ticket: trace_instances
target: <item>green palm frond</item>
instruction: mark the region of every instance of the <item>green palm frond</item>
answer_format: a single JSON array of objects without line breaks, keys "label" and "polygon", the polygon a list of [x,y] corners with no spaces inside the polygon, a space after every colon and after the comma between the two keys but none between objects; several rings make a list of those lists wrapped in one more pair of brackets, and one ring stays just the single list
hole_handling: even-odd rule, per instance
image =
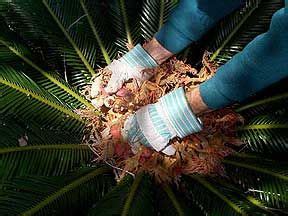
[{"label": "green palm frond", "polygon": [[262,99],[241,105],[241,106],[236,108],[235,111],[248,118],[250,118],[254,116],[261,115],[268,113],[272,114],[279,115],[286,112],[287,111],[288,103],[288,93],[284,91],[284,93],[273,95],[275,96],[266,97]]},{"label": "green palm frond", "polygon": [[287,212],[288,206],[288,195],[287,191],[288,187],[287,162],[281,162],[269,159],[263,159],[263,155],[255,155],[238,154],[228,159],[224,160],[226,167],[227,173],[229,173],[229,179],[241,187],[245,194],[256,198],[260,200],[268,206],[277,211],[282,212]]},{"label": "green palm frond", "polygon": [[177,190],[170,185],[164,185],[158,189],[157,192],[155,200],[157,200],[157,211],[158,211],[160,215],[165,215],[169,216],[178,215],[194,215],[194,214],[198,216],[204,215],[204,212],[201,211],[200,208],[195,205],[189,200],[185,199],[185,198],[181,192],[177,192]]},{"label": "green palm frond", "polygon": [[69,133],[69,131],[50,128],[48,127],[42,127],[40,123],[34,122],[30,119],[29,121],[24,121],[16,116],[4,116],[0,115],[0,147],[7,147],[23,145],[31,145],[48,144],[46,145],[53,144],[60,144],[64,143],[75,144],[81,143],[81,136],[78,134],[73,134]]},{"label": "green palm frond", "polygon": [[133,180],[131,176],[126,177],[112,190],[104,196],[102,200],[96,204],[95,208],[90,210],[89,215],[124,215],[153,215],[154,209],[153,210],[152,189],[152,185],[151,181],[149,177],[144,175],[145,174],[140,174]]},{"label": "green palm frond", "polygon": [[154,35],[162,26],[166,21],[171,10],[177,5],[178,1],[178,0],[169,1],[165,0],[145,0],[143,4],[142,14],[141,19],[141,27],[142,35],[145,40],[147,40],[151,39]]},{"label": "green palm frond", "polygon": [[0,150],[0,157],[1,179],[8,179],[13,178],[16,176],[34,175],[43,176],[59,176],[67,173],[74,170],[79,167],[87,165],[90,162],[92,155],[87,145],[65,144],[59,144],[57,145],[44,145],[22,146],[15,146],[3,148],[3,146]]},{"label": "green palm frond", "polygon": [[233,185],[224,179],[214,178],[208,178],[197,176],[192,176],[188,177],[185,177],[183,182],[185,183],[187,191],[186,195],[194,202],[197,203],[204,212],[209,215],[270,215],[271,212],[267,210],[261,202],[254,198],[250,197],[243,193],[243,191],[237,188]]},{"label": "green palm frond", "polygon": [[[209,45],[209,51],[214,53],[214,55],[217,55],[229,41],[245,23],[246,21],[258,7],[261,1],[262,0],[248,0],[245,5],[231,14],[226,17],[219,22],[219,23],[211,33],[212,34],[214,35],[212,40]],[[212,59],[214,58],[213,56]]]},{"label": "green palm frond", "polygon": [[0,211],[2,215],[50,215],[55,213],[59,214],[76,215],[89,207],[101,198],[114,183],[110,170],[104,167],[98,168],[85,168],[74,173],[72,173],[66,176],[56,177],[40,177],[35,176],[19,177],[15,178],[11,181],[7,182],[5,181],[1,183]]},{"label": "green palm frond", "polygon": [[86,37],[76,37],[78,36],[76,32],[71,30],[71,32],[69,35],[69,24],[71,24],[73,20],[76,20],[81,14],[79,2],[63,1],[62,2],[51,0],[43,0],[42,2],[59,28],[62,32],[67,40],[73,48],[77,55],[81,60],[90,74],[94,76],[95,72],[92,66],[87,59],[95,58],[91,55],[95,56],[95,52],[88,52],[84,53],[85,50],[89,48],[86,42],[90,40]]},{"label": "green palm frond", "polygon": [[83,120],[66,105],[61,102],[55,97],[42,89],[39,86],[23,73],[21,71],[17,71],[10,67],[4,66],[0,66],[0,88],[2,96],[0,107],[0,115],[7,115],[11,114],[16,115],[21,118],[27,120],[31,119],[35,121],[44,126],[51,125],[58,125],[57,128],[64,128],[67,130],[76,132],[83,127]]},{"label": "green palm frond", "polygon": [[[135,179],[128,175],[114,187],[115,183],[111,170],[99,164],[92,164],[93,155],[88,146],[80,144],[85,122],[74,112],[75,108],[86,106],[93,109],[92,105],[82,98],[77,91],[86,86],[95,70],[108,64],[120,54],[127,52],[127,46],[150,39],[164,23],[172,9],[177,5],[178,0],[107,0],[103,1],[85,0],[2,0],[0,4],[0,99],[0,215],[168,215],[283,215],[288,212],[288,180],[287,161],[284,157],[278,158],[278,153],[287,152],[287,91],[278,95],[269,94],[269,98],[248,102],[235,109],[247,119],[247,124],[239,129],[240,137],[247,143],[248,151],[262,152],[258,155],[236,154],[224,160],[226,173],[224,177],[182,176],[176,185],[155,185],[150,177],[140,173]],[[248,0],[245,6],[227,17],[216,27],[208,50],[215,54],[211,58],[221,65],[243,49],[246,44],[259,34],[267,30],[272,14],[284,5],[282,0]],[[278,160],[266,159],[271,156]],[[183,56],[190,54],[188,50]]]},{"label": "green palm frond", "polygon": [[[0,56],[1,64],[7,64],[11,65],[15,68],[17,66],[23,70],[27,71],[26,74],[30,76],[36,83],[51,93],[56,96],[64,102],[76,108],[82,105],[94,109],[92,105],[76,92],[76,90],[69,86],[55,71],[52,73],[44,69],[48,67],[42,62],[39,57],[35,56],[30,49],[20,42],[20,40],[18,39],[0,22],[2,29],[0,36]],[[20,59],[30,67],[25,67],[21,61],[19,61]],[[42,69],[38,64],[43,64]]]},{"label": "green palm frond", "polygon": [[[47,55],[57,55],[51,59],[56,59],[64,64],[63,68],[68,67],[70,68],[68,76],[69,76],[72,84],[76,86],[82,86],[89,80],[91,76],[95,74],[96,60],[98,53],[97,43],[89,26],[87,19],[80,19],[84,12],[79,1],[47,1],[45,0],[41,1],[29,0],[24,2],[16,0],[10,4],[11,10],[4,16],[11,27],[25,39],[37,43],[37,41],[42,40],[48,43],[49,47]],[[14,19],[15,15],[18,19]],[[41,47],[42,42],[39,44]]]},{"label": "green palm frond", "polygon": [[[109,16],[108,6],[100,3],[96,1],[85,1],[81,0],[80,2],[83,10],[89,23],[90,27],[93,32],[95,38],[101,51],[106,64],[109,64],[116,56],[117,52],[117,48],[113,43],[116,37],[115,38],[115,33],[111,27],[112,23],[110,19],[103,19],[103,17],[105,17]],[[97,8],[102,8],[100,9],[94,10]],[[96,61],[100,63],[99,59]]]},{"label": "green palm frond", "polygon": [[166,194],[169,198],[171,202],[174,207],[174,208],[179,216],[181,216],[185,215],[184,211],[176,196],[175,195],[175,194],[169,185],[165,185],[163,186],[163,190],[164,190]]},{"label": "green palm frond", "polygon": [[246,5],[246,9],[243,9],[233,15],[230,21],[223,21],[222,25],[228,26],[227,27],[219,29],[219,33],[217,33],[216,45],[212,49],[213,54],[210,59],[221,65],[225,63],[229,60],[236,54],[243,50],[244,47],[258,35],[265,32],[268,28],[270,24],[271,17],[276,11],[284,6],[284,2],[281,0],[252,0]]},{"label": "green palm frond", "polygon": [[260,116],[256,117],[251,120],[243,127],[239,129],[239,133],[241,138],[244,142],[248,144],[248,148],[252,151],[269,153],[270,154],[274,152],[288,152],[288,136],[287,132],[288,128],[288,119],[287,115],[274,116],[270,115]]},{"label": "green palm frond", "polygon": [[140,13],[143,2],[140,0],[109,0],[109,9],[110,15],[114,22],[112,23],[117,35],[115,42],[119,50],[119,53],[122,54],[126,53],[128,49],[126,44],[130,45],[135,45],[143,40],[140,33],[141,29],[140,28]]}]

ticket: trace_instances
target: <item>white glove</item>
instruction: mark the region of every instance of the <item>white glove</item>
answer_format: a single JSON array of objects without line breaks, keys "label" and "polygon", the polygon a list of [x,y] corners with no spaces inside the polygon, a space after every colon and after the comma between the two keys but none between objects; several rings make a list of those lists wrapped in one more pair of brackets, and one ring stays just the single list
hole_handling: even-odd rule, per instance
[{"label": "white glove", "polygon": [[175,137],[183,138],[193,133],[199,132],[202,128],[202,123],[193,113],[187,101],[184,90],[183,88],[179,88],[162,97],[157,103],[148,105],[140,109],[126,120],[122,134],[123,137],[128,141],[131,146],[133,151],[136,151],[140,144],[150,147],[159,152],[162,152],[167,155],[175,155],[175,148],[169,144],[169,141]]},{"label": "white glove", "polygon": [[157,66],[156,62],[143,48],[139,43],[131,50],[118,60],[115,60],[109,65],[106,67],[113,73],[105,89],[106,93],[114,93],[118,91],[127,80],[131,79],[135,79],[139,85],[144,81],[150,79],[152,75],[146,72],[143,72],[144,69],[153,68]]}]

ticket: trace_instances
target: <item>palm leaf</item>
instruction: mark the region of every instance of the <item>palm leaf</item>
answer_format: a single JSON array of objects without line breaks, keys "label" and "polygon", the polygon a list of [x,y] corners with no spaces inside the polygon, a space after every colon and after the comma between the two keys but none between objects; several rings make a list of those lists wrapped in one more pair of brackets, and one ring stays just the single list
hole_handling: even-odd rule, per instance
[{"label": "palm leaf", "polygon": [[[7,57],[11,56],[8,62],[7,58],[5,62],[15,67],[17,61],[18,65],[20,63],[19,58],[28,65],[31,67],[26,69],[26,74],[30,75],[37,83],[51,93],[55,95],[64,102],[68,103],[74,107],[78,107],[82,104],[89,108],[94,109],[94,108],[89,102],[84,99],[73,89],[57,75],[57,72],[52,73],[46,71],[37,65],[42,61],[38,60],[37,63],[31,60],[32,59],[41,59],[33,55],[29,48],[22,44],[11,32],[7,31],[7,29],[3,23],[2,27],[2,31],[0,37],[0,45],[2,45],[0,51],[0,57],[1,63],[4,63],[1,57]],[[23,63],[18,66],[24,69]],[[33,68],[33,70],[30,69]]]},{"label": "palm leaf", "polygon": [[173,189],[171,184],[171,186],[166,184],[157,190],[157,194],[155,200],[157,200],[157,212],[161,215],[168,215],[166,216],[173,215],[189,215],[196,214],[200,216],[200,215],[204,215],[197,206],[193,205],[192,206],[189,200],[185,199],[181,193],[174,190]]},{"label": "palm leaf", "polygon": [[67,176],[55,177],[40,177],[34,176],[18,177],[8,182],[4,181],[1,185],[2,190],[1,191],[2,196],[0,198],[0,211],[2,215],[33,215],[37,214],[42,215],[50,215],[56,212],[59,214],[81,214],[85,213],[85,209],[101,198],[113,184],[113,177],[109,174],[110,170],[103,167],[94,169],[92,168],[79,170]]},{"label": "palm leaf", "polygon": [[[116,38],[112,36],[116,33],[110,28],[108,28],[112,25],[109,21],[109,19],[104,19],[102,18],[108,16],[108,12],[107,7],[105,9],[101,3],[93,1],[86,1],[80,0],[81,5],[84,12],[86,16],[93,33],[101,51],[106,64],[110,64],[112,59],[115,59],[117,50],[115,46],[113,46],[113,42]],[[95,8],[101,8],[101,10],[95,10]]]},{"label": "palm leaf", "polygon": [[20,71],[16,71],[12,68],[3,66],[0,66],[0,88],[2,96],[2,101],[0,107],[0,114],[3,115],[14,114],[21,117],[24,120],[32,120],[44,126],[51,125],[57,125],[57,128],[64,128],[67,130],[76,132],[83,127],[83,120],[68,107],[59,101],[57,98],[46,92],[24,74]]},{"label": "palm leaf", "polygon": [[275,116],[269,115],[260,116],[256,117],[251,120],[243,127],[239,129],[239,133],[241,138],[244,142],[248,144],[248,148],[252,151],[259,152],[265,152],[269,154],[276,152],[287,152],[288,148],[288,137],[287,133],[288,125],[288,120],[287,115]]},{"label": "palm leaf", "polygon": [[166,21],[171,11],[176,5],[178,1],[176,0],[171,1],[163,0],[145,0],[143,4],[143,6],[141,18],[141,27],[142,35],[145,40],[147,40],[151,39],[154,35],[162,26]]},{"label": "palm leaf", "polygon": [[80,167],[88,164],[92,156],[91,152],[88,147],[89,146],[83,145],[67,144],[49,145],[45,145],[21,146],[17,146],[2,148],[0,150],[0,155],[1,179],[8,179],[12,178],[16,176],[35,175],[42,176],[59,176],[67,173],[76,169]]},{"label": "palm leaf", "polygon": [[127,45],[131,46],[135,45],[143,40],[140,33],[140,13],[142,4],[142,0],[109,0],[109,10],[111,18],[114,22],[112,23],[116,33],[116,37],[115,44],[117,45],[119,53],[122,54],[126,53],[128,49]]},{"label": "palm leaf", "polygon": [[0,136],[1,138],[0,143],[0,147],[23,146],[27,145],[52,144],[63,144],[61,143],[77,144],[81,142],[81,136],[78,134],[72,134],[65,130],[54,129],[42,127],[39,123],[30,120],[27,122],[23,121],[15,116],[9,116],[0,116]]},{"label": "palm leaf", "polygon": [[[198,176],[191,176],[189,180],[184,178],[184,182],[186,181],[187,192],[189,197],[197,203],[206,214],[225,215],[248,215],[243,204],[242,206],[240,201],[240,203],[232,201],[226,194],[221,191],[219,187],[210,182],[206,179]],[[237,197],[240,198],[240,196]]]},{"label": "palm leaf", "polygon": [[253,197],[246,194],[226,179],[217,177],[210,178],[206,177],[197,176],[193,175],[195,176],[184,177],[183,182],[185,186],[185,193],[192,201],[199,206],[206,215],[270,215],[274,212],[267,207],[260,201]]},{"label": "palm leaf", "polygon": [[[46,56],[52,56],[52,60],[60,60],[63,64],[62,70],[69,66],[69,76],[72,84],[79,87],[83,86],[90,79],[91,75],[95,74],[94,69],[96,65],[97,49],[97,44],[91,38],[87,31],[88,21],[84,22],[81,26],[79,22],[73,23],[76,21],[83,15],[83,12],[79,1],[62,1],[61,3],[58,1],[43,1],[29,0],[24,2],[22,1],[14,0],[10,5],[11,8],[5,16],[8,23],[18,33],[24,38],[43,48]],[[43,47],[44,43],[48,44],[48,48]],[[55,64],[54,62],[50,64]]]},{"label": "palm leaf", "polygon": [[[229,60],[236,54],[240,52],[244,47],[258,35],[267,31],[268,27],[269,27],[272,15],[279,9],[283,7],[284,4],[282,0],[254,0],[249,1],[245,8],[237,12],[232,17],[228,17],[229,21],[225,20],[223,21],[222,25],[225,25],[225,28],[220,28],[216,38],[216,42],[214,48],[212,48],[213,55],[212,55],[211,59],[221,65],[226,63]],[[218,41],[224,41],[221,43]]]},{"label": "palm leaf", "polygon": [[235,156],[223,161],[226,165],[226,169],[229,174],[229,179],[240,186],[245,192],[248,196],[256,197],[264,203],[266,203],[269,207],[278,209],[279,212],[287,212],[287,207],[288,195],[287,190],[288,186],[287,181],[288,181],[287,172],[287,162],[281,162],[277,161],[277,165],[275,167],[276,161],[269,159],[263,159],[263,156],[259,155],[254,155],[236,154]]},{"label": "palm leaf", "polygon": [[273,95],[275,96],[266,97],[262,99],[254,101],[244,104],[239,107],[238,107],[234,110],[247,118],[250,118],[254,116],[266,114],[268,113],[277,115],[287,111],[288,99],[288,93],[284,91],[284,93]]},{"label": "palm leaf", "polygon": [[112,190],[99,202],[96,204],[95,208],[90,210],[89,215],[153,215],[153,205],[151,185],[151,180],[146,176],[142,174],[136,176],[134,182],[129,175],[125,178]]},{"label": "palm leaf", "polygon": [[[95,73],[93,68],[89,63],[87,59],[84,55],[83,51],[79,48],[75,40],[68,32],[67,29],[67,22],[66,24],[66,29],[65,26],[65,22],[64,17],[66,17],[62,15],[60,10],[56,8],[60,8],[56,1],[42,0],[43,3],[52,17],[67,39],[85,66],[91,75],[94,75]],[[72,5],[70,0],[68,4],[66,3],[65,5],[71,6],[66,10],[73,11],[75,10],[72,10],[77,7],[77,6],[73,4]],[[83,43],[83,41],[79,41],[79,43]],[[71,10],[71,9],[73,5],[73,9]],[[54,9],[53,7],[54,5]]]},{"label": "palm leaf", "polygon": [[220,21],[219,24],[215,27],[211,33],[212,34],[214,35],[212,40],[209,45],[209,51],[214,53],[215,54],[211,57],[212,61],[227,44],[245,23],[247,20],[259,6],[261,2],[261,0],[248,0],[245,5],[240,8]]}]

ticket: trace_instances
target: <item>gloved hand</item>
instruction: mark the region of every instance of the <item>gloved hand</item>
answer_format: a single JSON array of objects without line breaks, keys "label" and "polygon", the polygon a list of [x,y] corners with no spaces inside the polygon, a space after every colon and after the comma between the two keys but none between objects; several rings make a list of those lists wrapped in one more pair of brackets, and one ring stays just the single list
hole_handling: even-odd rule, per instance
[{"label": "gloved hand", "polygon": [[162,152],[167,155],[175,155],[175,148],[169,144],[169,141],[175,137],[183,138],[188,135],[198,132],[202,129],[202,122],[194,115],[186,98],[185,93],[183,88],[178,88],[159,99],[157,103],[148,105],[140,109],[134,114],[129,117],[126,121],[121,135],[126,139],[131,146],[133,151],[135,151],[141,143],[142,144],[159,152]]},{"label": "gloved hand", "polygon": [[122,86],[125,82],[132,78],[136,80],[139,85],[144,81],[149,79],[153,75],[143,71],[144,69],[153,68],[157,66],[156,62],[139,43],[131,50],[118,60],[115,60],[109,65],[106,67],[113,73],[105,89],[106,93],[114,93],[118,91]]}]

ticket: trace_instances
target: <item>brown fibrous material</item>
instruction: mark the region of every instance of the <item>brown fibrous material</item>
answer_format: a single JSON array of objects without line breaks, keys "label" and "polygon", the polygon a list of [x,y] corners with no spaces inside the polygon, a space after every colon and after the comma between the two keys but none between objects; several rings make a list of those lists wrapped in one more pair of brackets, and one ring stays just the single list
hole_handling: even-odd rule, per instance
[{"label": "brown fibrous material", "polygon": [[[120,179],[129,174],[136,174],[142,172],[148,173],[154,177],[157,182],[169,182],[176,181],[183,174],[188,175],[193,174],[225,176],[225,170],[221,160],[235,152],[234,148],[243,144],[237,137],[236,130],[239,125],[243,124],[243,118],[229,107],[224,109],[202,114],[200,117],[204,125],[204,129],[199,133],[191,135],[183,139],[175,138],[170,142],[176,149],[176,154],[172,156],[167,156],[162,153],[154,151],[144,146],[140,146],[136,154],[132,152],[129,144],[122,139],[121,132],[125,119],[143,106],[156,102],[162,96],[178,87],[183,86],[187,92],[196,87],[201,83],[213,76],[217,68],[217,66],[207,60],[207,56],[204,54],[203,63],[203,68],[199,71],[182,61],[173,58],[150,72],[154,74],[153,78],[139,86],[132,80],[124,85],[122,89],[115,95],[107,96],[103,90],[103,86],[99,86],[101,93],[94,98],[89,97],[89,92],[91,92],[91,86],[88,86],[85,91],[87,99],[96,101],[100,106],[101,116],[96,116],[92,110],[78,110],[77,112],[88,121],[85,135],[83,139],[83,143],[88,144],[95,154],[95,161],[100,162],[105,162],[113,167],[117,174],[116,178]],[[97,73],[101,75],[95,79],[101,79],[101,82],[105,84],[108,80],[110,76],[110,72],[103,69]]]}]

